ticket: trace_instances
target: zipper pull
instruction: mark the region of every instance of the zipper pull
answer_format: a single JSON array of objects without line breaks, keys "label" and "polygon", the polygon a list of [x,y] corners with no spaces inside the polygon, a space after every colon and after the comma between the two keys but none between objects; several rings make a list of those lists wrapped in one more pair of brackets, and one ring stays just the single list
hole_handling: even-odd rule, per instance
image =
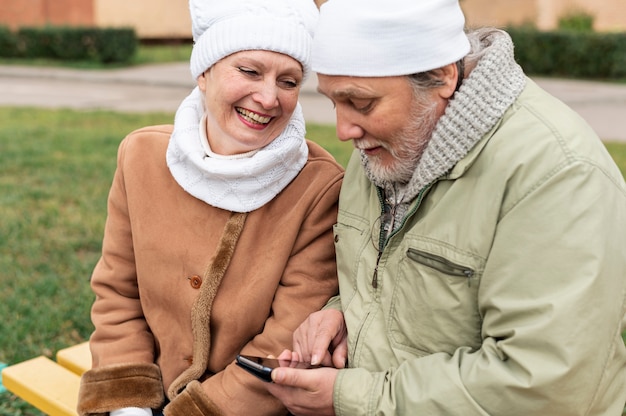
[{"label": "zipper pull", "polygon": [[378,268],[380,260],[382,256],[382,251],[379,250],[373,276],[372,281],[373,282],[371,282],[374,289],[377,289],[378,287],[378,281],[377,277],[378,273]]},{"label": "zipper pull", "polygon": [[375,268],[372,280],[372,285],[374,289],[377,289],[378,285],[377,275],[378,265],[378,263]]}]

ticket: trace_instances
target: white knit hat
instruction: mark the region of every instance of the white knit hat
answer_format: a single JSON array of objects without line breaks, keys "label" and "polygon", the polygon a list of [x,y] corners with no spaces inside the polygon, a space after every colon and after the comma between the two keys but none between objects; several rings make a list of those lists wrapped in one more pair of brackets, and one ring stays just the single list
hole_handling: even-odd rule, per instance
[{"label": "white knit hat", "polygon": [[244,50],[268,50],[283,53],[292,57],[302,64],[305,75],[310,71],[310,52],[313,33],[318,17],[318,10],[313,0],[190,0],[189,4],[194,44],[190,61],[191,74],[195,79],[219,60],[233,53]]},{"label": "white knit hat", "polygon": [[313,70],[321,74],[372,77],[407,75],[436,69],[459,60],[469,52],[470,46],[464,31],[464,16],[457,0],[329,0],[321,6],[319,21],[315,34],[312,53]]}]

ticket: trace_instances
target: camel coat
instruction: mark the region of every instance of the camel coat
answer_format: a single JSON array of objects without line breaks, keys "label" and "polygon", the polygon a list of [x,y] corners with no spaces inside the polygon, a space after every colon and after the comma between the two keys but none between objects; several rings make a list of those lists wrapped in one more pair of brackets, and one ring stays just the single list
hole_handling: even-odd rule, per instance
[{"label": "camel coat", "polygon": [[279,415],[287,413],[280,403],[267,393],[263,383],[233,364],[236,354],[277,355],[285,348],[291,348],[292,333],[311,312],[318,310],[338,291],[332,227],[336,222],[338,196],[344,171],[325,150],[310,141],[308,161],[297,177],[276,197],[264,206],[247,214],[236,214],[208,205],[185,192],[172,177],[164,157],[173,126],[153,126],[131,133],[120,145],[117,167],[109,197],[102,256],[94,271],[91,283],[96,296],[92,311],[95,330],[90,341],[94,368],[83,376],[78,406],[80,414],[104,414],[116,408],[132,406],[158,408],[168,400],[185,404],[195,409],[173,406],[167,414]]}]

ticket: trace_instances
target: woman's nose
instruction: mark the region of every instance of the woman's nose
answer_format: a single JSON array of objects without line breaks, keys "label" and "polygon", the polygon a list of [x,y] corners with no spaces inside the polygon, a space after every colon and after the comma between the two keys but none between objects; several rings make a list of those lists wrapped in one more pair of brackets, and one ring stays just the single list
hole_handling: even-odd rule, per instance
[{"label": "woman's nose", "polygon": [[259,85],[257,90],[253,91],[252,98],[256,101],[261,104],[264,109],[271,109],[276,107],[279,105],[278,98],[278,88],[275,83],[271,82],[264,82]]}]

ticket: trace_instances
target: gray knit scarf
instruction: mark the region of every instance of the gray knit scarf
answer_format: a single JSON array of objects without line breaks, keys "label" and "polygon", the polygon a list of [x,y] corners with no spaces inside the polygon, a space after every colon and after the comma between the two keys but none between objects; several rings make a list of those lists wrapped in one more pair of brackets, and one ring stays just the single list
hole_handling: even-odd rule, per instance
[{"label": "gray knit scarf", "polygon": [[439,120],[430,140],[418,162],[415,172],[407,184],[392,183],[377,181],[371,174],[366,163],[364,164],[367,175],[374,184],[384,190],[388,201],[397,204],[394,210],[396,217],[395,223],[399,226],[410,204],[422,189],[450,171],[471,149],[481,138],[495,126],[505,112],[521,93],[526,83],[526,78],[520,66],[514,61],[513,44],[508,34],[502,31],[495,31],[484,41],[490,45],[484,50],[484,54],[449,102],[444,114]]}]

